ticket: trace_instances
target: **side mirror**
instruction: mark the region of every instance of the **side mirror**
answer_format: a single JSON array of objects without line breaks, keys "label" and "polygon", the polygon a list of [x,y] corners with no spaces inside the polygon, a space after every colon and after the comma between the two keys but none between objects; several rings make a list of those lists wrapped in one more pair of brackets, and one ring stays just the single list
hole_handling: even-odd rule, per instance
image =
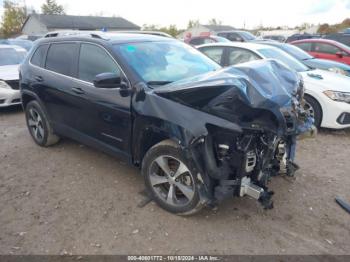
[{"label": "side mirror", "polygon": [[127,88],[127,87],[126,83],[123,82],[120,76],[114,73],[102,73],[98,75],[97,74],[93,82],[94,86],[97,88]]},{"label": "side mirror", "polygon": [[336,52],[336,56],[340,58],[343,58],[344,55],[343,52],[339,51],[340,52]]}]

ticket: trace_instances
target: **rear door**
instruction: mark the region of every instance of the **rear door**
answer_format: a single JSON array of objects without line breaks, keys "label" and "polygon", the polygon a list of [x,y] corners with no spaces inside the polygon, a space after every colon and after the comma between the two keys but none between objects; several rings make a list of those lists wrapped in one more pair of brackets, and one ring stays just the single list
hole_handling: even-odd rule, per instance
[{"label": "rear door", "polygon": [[342,50],[335,46],[327,43],[315,42],[317,43],[314,43],[311,54],[317,58],[319,58],[331,60],[341,62],[344,60],[343,58],[338,56],[337,54],[342,53]]},{"label": "rear door", "polygon": [[[74,101],[72,101],[70,95],[73,84],[72,80],[76,73],[79,45],[74,42],[63,42],[61,43],[53,43],[46,46],[47,50],[46,60],[42,61],[35,61],[35,53],[31,62],[38,64],[33,69],[31,82],[33,87],[37,88],[36,92],[43,102],[51,121],[55,127],[68,126],[72,126],[76,118],[72,114],[76,106]],[[42,50],[38,49],[36,52],[45,52],[44,46]]]}]

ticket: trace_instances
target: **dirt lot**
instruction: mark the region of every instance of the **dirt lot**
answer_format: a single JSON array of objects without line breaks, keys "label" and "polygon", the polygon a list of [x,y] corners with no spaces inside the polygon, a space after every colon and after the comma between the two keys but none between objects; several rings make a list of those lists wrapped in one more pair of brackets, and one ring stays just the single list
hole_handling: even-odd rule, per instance
[{"label": "dirt lot", "polygon": [[279,177],[273,179],[271,189],[275,191],[275,209],[265,212],[256,201],[246,198],[229,200],[219,206],[218,211],[207,209],[195,216],[185,218],[169,214],[151,203],[142,208],[137,207],[144,197],[139,193],[143,190],[143,181],[137,170],[114,158],[70,140],[64,140],[54,147],[44,149],[35,145],[25,127],[23,112],[18,108],[0,111],[0,254],[130,254],[318,254],[350,254],[350,216],[334,202],[334,197],[339,195],[350,202],[350,132],[338,131],[322,131],[316,139],[302,140],[298,147],[298,162],[302,167],[296,180]]}]

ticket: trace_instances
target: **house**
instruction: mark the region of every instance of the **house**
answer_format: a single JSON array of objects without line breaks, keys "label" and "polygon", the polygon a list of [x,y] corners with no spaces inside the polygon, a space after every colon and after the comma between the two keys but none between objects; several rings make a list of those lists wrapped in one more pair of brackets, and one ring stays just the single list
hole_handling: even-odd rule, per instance
[{"label": "house", "polygon": [[199,25],[193,27],[186,30],[179,35],[178,34],[178,38],[185,38],[198,36],[205,35],[216,35],[218,32],[225,31],[235,30],[235,28],[231,26],[227,25],[203,25],[199,24]]},{"label": "house", "polygon": [[125,19],[121,17],[108,17],[86,16],[57,15],[32,14],[27,17],[27,18],[22,27],[22,33],[29,36],[34,35],[43,35],[50,31],[67,30],[91,30],[89,31],[98,30],[116,31],[127,30],[140,30],[140,27]]}]

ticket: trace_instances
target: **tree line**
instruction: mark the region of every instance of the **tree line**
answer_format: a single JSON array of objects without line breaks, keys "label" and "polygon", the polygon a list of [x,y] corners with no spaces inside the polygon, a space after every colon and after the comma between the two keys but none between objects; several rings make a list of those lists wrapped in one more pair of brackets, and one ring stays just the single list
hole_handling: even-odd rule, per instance
[{"label": "tree line", "polygon": [[[3,4],[4,12],[2,17],[2,21],[0,25],[0,38],[5,38],[20,34],[21,33],[21,29],[25,21],[28,14],[26,6],[19,5],[18,3],[10,0],[5,0]],[[41,14],[64,14],[65,11],[62,5],[57,4],[55,0],[46,0],[41,7]]]}]

